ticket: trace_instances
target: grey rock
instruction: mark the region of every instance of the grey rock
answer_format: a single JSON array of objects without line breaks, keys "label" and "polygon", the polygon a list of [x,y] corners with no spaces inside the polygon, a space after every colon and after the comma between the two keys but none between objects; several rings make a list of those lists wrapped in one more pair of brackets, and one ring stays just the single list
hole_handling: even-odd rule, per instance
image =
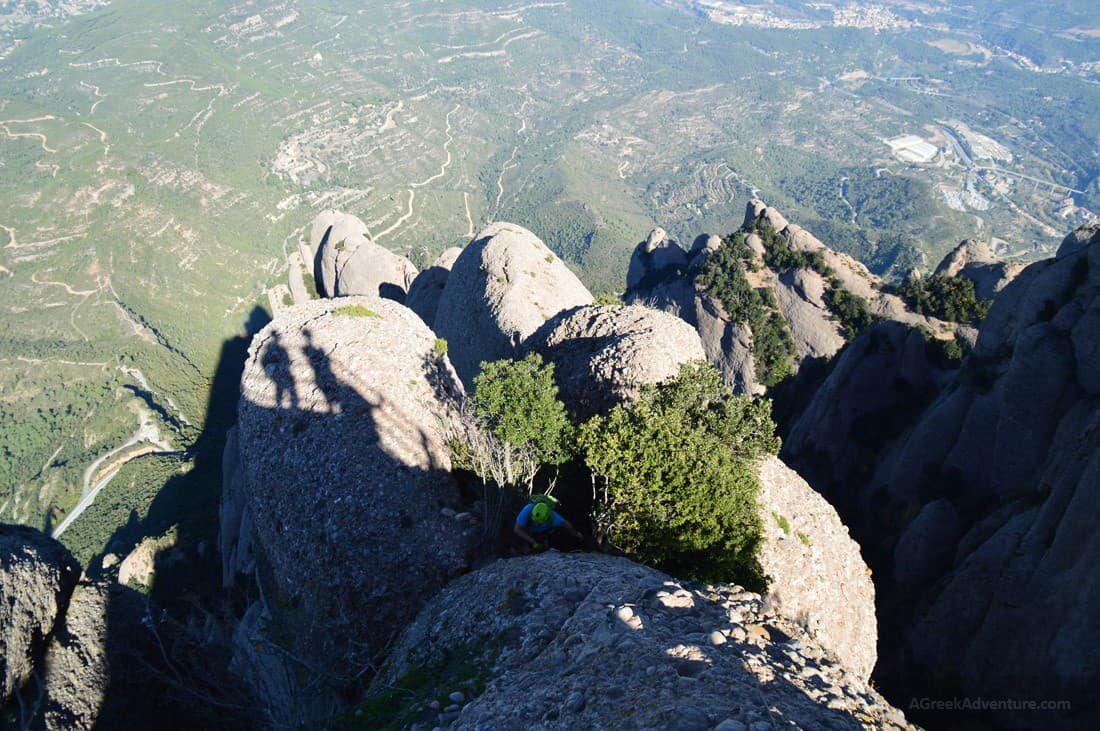
[{"label": "grey rock", "polygon": [[[311,233],[308,245],[302,244],[299,251],[307,271],[313,275],[319,292],[322,296],[333,297],[356,295],[372,295],[402,301],[417,272],[410,261],[374,243],[367,227],[361,220],[353,215],[327,209],[317,216],[311,224]],[[295,303],[301,302],[296,294]]]},{"label": "grey rock", "polygon": [[678,317],[695,326],[695,308],[696,290],[690,278],[682,276],[672,276],[668,278],[658,278],[654,280],[643,280],[639,287],[626,292],[623,297],[625,303],[629,305],[635,304],[663,311]]},{"label": "grey rock", "polygon": [[47,640],[59,619],[63,617],[71,595],[81,575],[81,568],[62,544],[39,531],[25,526],[0,524],[0,706],[8,700],[14,691],[29,679],[41,662],[47,646]]},{"label": "grey rock", "polygon": [[[484,690],[464,708],[458,724],[508,723],[520,727],[619,728],[628,717],[630,728],[712,728],[716,720],[740,718],[749,699],[754,706],[776,709],[787,722],[803,728],[861,728],[860,717],[882,718],[893,708],[843,668],[807,659],[822,675],[807,682],[800,666],[790,669],[765,651],[753,660],[740,652],[694,640],[701,628],[721,623],[725,604],[742,595],[740,588],[724,585],[689,589],[661,573],[620,558],[597,554],[543,554],[531,557],[498,561],[450,583],[401,635],[373,687],[381,693],[395,680],[439,653],[464,652],[489,678]],[[624,607],[641,595],[649,596],[648,605],[674,604],[673,609],[691,607],[691,614],[656,610],[644,631],[632,633],[628,645],[619,645],[623,634],[608,627],[610,607]],[[499,611],[501,600],[520,595],[538,599],[539,612],[553,632],[547,635],[529,630],[530,615]],[[809,697],[820,677],[853,697],[840,711],[831,711]],[[796,639],[806,647],[817,646],[799,625],[777,617],[768,623],[776,632]],[[564,598],[563,575],[588,590],[588,599],[579,605]],[[547,668],[544,660],[553,654],[563,657],[563,667]],[[760,643],[773,650],[767,630],[761,629]],[[548,707],[560,708],[561,718],[546,715]]]},{"label": "grey rock", "polygon": [[718,299],[706,292],[700,292],[695,299],[694,307],[696,326],[708,361],[720,370],[726,383],[730,385],[736,393],[759,394],[765,389],[756,382],[755,367],[752,352],[752,331],[746,324],[733,322]]},{"label": "grey rock", "polygon": [[731,719],[727,718],[714,727],[714,731],[747,731],[747,726],[739,720]]},{"label": "grey rock", "polygon": [[246,510],[247,495],[244,489],[243,476],[240,465],[239,429],[235,426],[227,432],[225,446],[223,450],[222,487],[219,516],[220,526],[218,537],[220,553],[222,560],[222,583],[225,588],[233,586],[237,574],[250,572],[252,566],[250,517]]},{"label": "grey rock", "polygon": [[766,206],[760,199],[752,198],[746,203],[746,209],[742,225],[742,229],[750,229],[753,223],[759,216],[765,212]]},{"label": "grey rock", "polygon": [[306,266],[306,271],[314,276],[318,292],[323,297],[336,296],[336,279],[338,262],[342,263],[352,251],[352,245],[370,236],[365,224],[355,216],[332,210],[326,210],[319,214],[311,224],[311,233],[308,247],[300,247],[300,253]]},{"label": "grey rock", "polygon": [[[42,712],[45,727],[52,729],[94,729],[100,721],[111,680],[110,664],[108,657],[108,633],[124,633],[127,628],[111,625],[108,615],[112,597],[107,585],[82,585],[75,591],[64,622],[50,646],[45,667],[44,683],[47,699]],[[120,591],[114,598],[115,603],[119,601]]]},{"label": "grey rock", "polygon": [[948,499],[941,498],[925,505],[901,535],[894,551],[893,578],[901,591],[914,591],[941,576],[951,567],[961,533],[961,524],[957,511]]},{"label": "grey rock", "polygon": [[779,277],[774,289],[780,311],[788,324],[800,358],[810,357],[827,358],[836,354],[845,343],[842,331],[823,303],[819,307],[814,300],[820,300],[824,289],[824,282],[816,272],[800,270],[785,273]]},{"label": "grey rock", "polygon": [[531,232],[513,224],[495,223],[483,229],[456,259],[439,301],[434,328],[439,337],[448,340],[450,358],[463,383],[470,388],[482,362],[515,356],[521,343],[545,322],[563,310],[592,303],[592,296],[571,271]]},{"label": "grey rock", "polygon": [[430,267],[426,269],[417,276],[409,287],[404,304],[415,312],[426,323],[431,327],[434,323],[439,301],[454,262],[462,251],[460,247],[452,247],[445,250]]},{"label": "grey rock", "polygon": [[[832,371],[792,427],[781,452],[784,461],[800,470],[812,485],[843,512],[856,505],[860,471],[873,462],[882,448],[906,422],[899,416],[928,404],[938,393],[941,376],[929,361],[923,335],[899,323],[881,323],[871,327],[852,343],[837,360]],[[947,435],[929,435],[929,441],[944,441]]]},{"label": "grey rock", "polygon": [[1056,256],[1059,257],[1087,248],[1100,234],[1100,222],[1092,222],[1081,226],[1069,234],[1064,238],[1057,251]]},{"label": "grey rock", "polygon": [[240,463],[260,583],[275,621],[295,628],[288,650],[336,680],[352,677],[447,579],[464,569],[479,529],[474,521],[455,522],[434,508],[461,505],[444,443],[446,425],[456,419],[463,390],[446,357],[435,352],[435,335],[408,309],[387,299],[351,296],[337,300],[317,300],[284,311],[254,337],[242,377],[239,409]]},{"label": "grey rock", "polygon": [[[979,333],[975,350],[957,375],[925,367],[925,386],[904,363],[919,364],[900,337],[878,330],[874,350],[853,343],[784,443],[784,457],[823,476],[819,482],[881,562],[876,568],[894,595],[882,601],[890,613],[882,624],[903,629],[883,639],[881,677],[906,684],[913,694],[955,693],[967,697],[1060,699],[1071,703],[1073,714],[1051,712],[1040,721],[1048,729],[1081,729],[1100,725],[1100,706],[1091,690],[1100,679],[1100,670],[1091,658],[1100,641],[1096,623],[1086,620],[1100,596],[1094,576],[1098,550],[1094,538],[1100,500],[1100,420],[1096,416],[1096,354],[1100,320],[1094,309],[1100,286],[1100,238],[1086,230],[1071,237],[1056,258],[1029,265],[999,292]],[[993,723],[1012,730],[1035,726],[1035,715],[997,711]],[[916,517],[902,533],[882,531],[881,515],[908,513]],[[904,601],[915,592],[920,602]]]},{"label": "grey rock", "polygon": [[693,242],[689,253],[689,257],[693,257],[702,252],[712,253],[722,246],[722,239],[719,235],[703,233],[697,236]]},{"label": "grey rock", "polygon": [[807,230],[799,226],[793,224],[789,224],[786,229],[785,235],[790,249],[797,252],[803,252],[807,253],[818,252],[825,252],[828,247]]},{"label": "grey rock", "polygon": [[362,236],[349,238],[344,242],[348,253],[338,258],[333,291],[339,297],[358,295],[377,296],[403,302],[408,290],[418,273],[414,265],[405,257],[398,255]]},{"label": "grey rock", "polygon": [[1023,268],[1023,264],[1004,262],[997,259],[986,243],[975,240],[965,240],[949,253],[937,267],[934,274],[939,276],[960,277],[971,280],[974,284],[976,296],[980,299],[990,299],[1016,277]]},{"label": "grey rock", "polygon": [[753,199],[747,204],[745,218],[743,225],[744,228],[749,228],[755,220],[762,216],[765,222],[769,224],[777,233],[781,233],[788,227],[788,221],[776,209],[769,207],[761,201],[757,199]]},{"label": "grey rock", "polygon": [[300,304],[306,302],[311,298],[306,286],[304,276],[306,270],[306,266],[300,251],[294,251],[288,257],[288,285],[294,304]]},{"label": "grey rock", "polygon": [[1077,381],[1081,388],[1090,395],[1100,395],[1100,297],[1094,297],[1080,318],[1073,326],[1071,338],[1073,347]]},{"label": "grey rock", "polygon": [[565,311],[548,321],[524,343],[524,350],[539,353],[546,361],[555,364],[555,377],[562,401],[577,420],[582,421],[597,413],[606,413],[615,405],[633,403],[639,398],[642,386],[666,381],[676,376],[682,364],[706,358],[696,330],[681,319],[661,311],[639,306],[602,306],[590,305]]},{"label": "grey rock", "polygon": [[747,234],[745,240],[746,244],[758,260],[762,260],[766,253],[766,248],[762,237],[756,232]]},{"label": "grey rock", "polygon": [[626,284],[628,290],[638,289],[645,281],[654,282],[658,280],[671,278],[679,271],[686,270],[688,261],[687,253],[660,228],[655,228],[649,234],[646,240],[638,244],[633,253],[628,268]]},{"label": "grey rock", "polygon": [[764,528],[764,540],[758,554],[761,567],[771,578],[767,599],[771,605],[809,630],[823,648],[831,652],[856,676],[864,680],[869,678],[877,659],[877,634],[874,587],[857,543],[852,539],[833,507],[797,474],[775,456],[763,461],[759,469],[761,489],[758,499]]}]

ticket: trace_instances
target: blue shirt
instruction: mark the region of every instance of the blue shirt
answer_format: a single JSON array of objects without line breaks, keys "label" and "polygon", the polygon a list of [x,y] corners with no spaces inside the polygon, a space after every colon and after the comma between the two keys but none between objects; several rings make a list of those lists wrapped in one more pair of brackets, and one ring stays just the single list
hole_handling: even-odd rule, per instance
[{"label": "blue shirt", "polygon": [[553,529],[560,527],[565,521],[563,517],[555,511],[552,511],[551,519],[543,523],[537,524],[532,521],[531,514],[535,503],[530,503],[521,510],[516,519],[516,524],[530,533],[538,534],[547,532]]}]

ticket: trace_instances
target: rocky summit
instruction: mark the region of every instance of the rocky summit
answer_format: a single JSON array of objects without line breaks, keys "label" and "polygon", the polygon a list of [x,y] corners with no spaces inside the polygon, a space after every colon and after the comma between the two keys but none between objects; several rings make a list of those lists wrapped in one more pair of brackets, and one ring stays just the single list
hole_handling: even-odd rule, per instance
[{"label": "rocky summit", "polygon": [[692,585],[621,558],[596,554],[551,554],[497,562],[453,582],[425,607],[396,644],[367,701],[376,706],[386,702],[396,726],[425,729],[443,725],[456,729],[676,729],[687,731],[780,728],[826,729],[911,728],[902,715],[859,678],[848,672],[801,627],[779,615],[769,603],[735,585]]},{"label": "rocky summit", "polygon": [[463,382],[469,389],[483,362],[514,356],[523,341],[549,319],[563,310],[592,303],[592,295],[557,256],[533,233],[517,225],[497,222],[481,230],[455,260],[439,300],[434,326],[435,332],[448,342],[450,359]]},{"label": "rocky summit", "polygon": [[312,221],[310,240],[300,244],[299,253],[306,265],[306,271],[312,273],[319,293],[324,296],[372,295],[402,301],[418,273],[415,266],[405,258],[395,254],[374,242],[366,225],[354,215],[327,209]]},{"label": "rocky summit", "polygon": [[436,337],[411,310],[378,296],[317,300],[284,311],[254,338],[242,379],[236,459],[226,461],[240,470],[227,481],[239,487],[223,496],[223,513],[242,516],[242,539],[251,542],[257,577],[272,615],[273,630],[284,633],[292,653],[335,685],[362,672],[433,591],[466,567],[479,534],[473,522],[452,518],[462,505],[444,444],[445,424],[455,419],[463,389]]},{"label": "rocky summit", "polygon": [[[795,374],[806,361],[823,362],[833,358],[873,318],[891,320],[918,327],[936,338],[951,339],[960,327],[915,310],[855,258],[832,250],[807,230],[789,221],[776,209],[755,198],[748,203],[742,228],[743,252],[737,255],[745,284],[763,298],[759,307],[770,314],[752,323],[746,311],[730,311],[735,303],[723,301],[719,288],[702,280],[709,260],[727,244],[714,235],[700,235],[687,254],[660,229],[656,229],[634,249],[624,299],[676,314],[698,330],[708,360],[722,371],[725,380],[741,393],[764,394],[770,381],[768,361],[776,359],[775,334],[777,326],[790,339],[792,353],[778,357]],[[972,279],[982,292],[999,290],[1015,274],[1015,267],[980,259],[975,252],[972,264],[942,265],[949,275]],[[853,314],[862,312],[861,319],[853,320]],[[735,306],[748,310],[743,302]]]},{"label": "rocky summit", "polygon": [[555,378],[560,390],[560,397],[576,419],[583,420],[597,413],[605,413],[616,405],[636,402],[641,386],[662,382],[676,376],[682,363],[705,358],[701,342],[694,329],[678,318],[660,311],[640,306],[603,306],[591,305],[567,310],[548,321],[525,341],[524,350],[538,353],[555,366]]}]

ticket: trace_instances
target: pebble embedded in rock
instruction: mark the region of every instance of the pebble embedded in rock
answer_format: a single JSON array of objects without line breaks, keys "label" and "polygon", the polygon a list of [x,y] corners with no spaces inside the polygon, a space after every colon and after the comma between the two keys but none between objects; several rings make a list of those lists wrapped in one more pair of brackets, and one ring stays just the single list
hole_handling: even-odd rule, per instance
[{"label": "pebble embedded in rock", "polygon": [[709,640],[712,645],[718,646],[726,644],[727,640],[726,636],[720,631],[716,630],[711,632],[709,636]]},{"label": "pebble embedded in rock", "polygon": [[740,721],[732,719],[725,719],[715,727],[713,731],[747,731],[746,725]]},{"label": "pebble embedded in rock", "polygon": [[587,703],[583,693],[575,691],[570,694],[565,703],[565,709],[572,713],[578,713],[582,711]]},{"label": "pebble embedded in rock", "polygon": [[710,723],[705,712],[697,708],[691,707],[678,707],[672,710],[672,718],[670,719],[669,728],[678,731],[704,731],[710,727]]},{"label": "pebble embedded in rock", "polygon": [[452,703],[459,704],[463,703],[465,701],[465,697],[463,693],[458,691],[450,693],[449,699]]}]

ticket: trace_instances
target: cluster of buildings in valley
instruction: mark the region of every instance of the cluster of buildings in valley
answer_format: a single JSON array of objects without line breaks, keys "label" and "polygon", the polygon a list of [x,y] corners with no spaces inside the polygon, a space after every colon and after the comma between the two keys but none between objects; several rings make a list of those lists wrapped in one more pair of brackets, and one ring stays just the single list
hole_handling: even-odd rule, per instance
[{"label": "cluster of buildings in valley", "polygon": [[780,15],[775,4],[751,4],[726,0],[666,0],[666,4],[704,13],[711,21],[731,25],[741,25],[777,29],[814,29],[827,26],[850,27],[876,31],[910,27],[913,23],[897,16],[883,5],[866,5],[850,2],[842,6],[827,2],[810,3],[806,7],[814,11],[832,13],[832,22],[799,16],[795,11],[787,15]]}]

